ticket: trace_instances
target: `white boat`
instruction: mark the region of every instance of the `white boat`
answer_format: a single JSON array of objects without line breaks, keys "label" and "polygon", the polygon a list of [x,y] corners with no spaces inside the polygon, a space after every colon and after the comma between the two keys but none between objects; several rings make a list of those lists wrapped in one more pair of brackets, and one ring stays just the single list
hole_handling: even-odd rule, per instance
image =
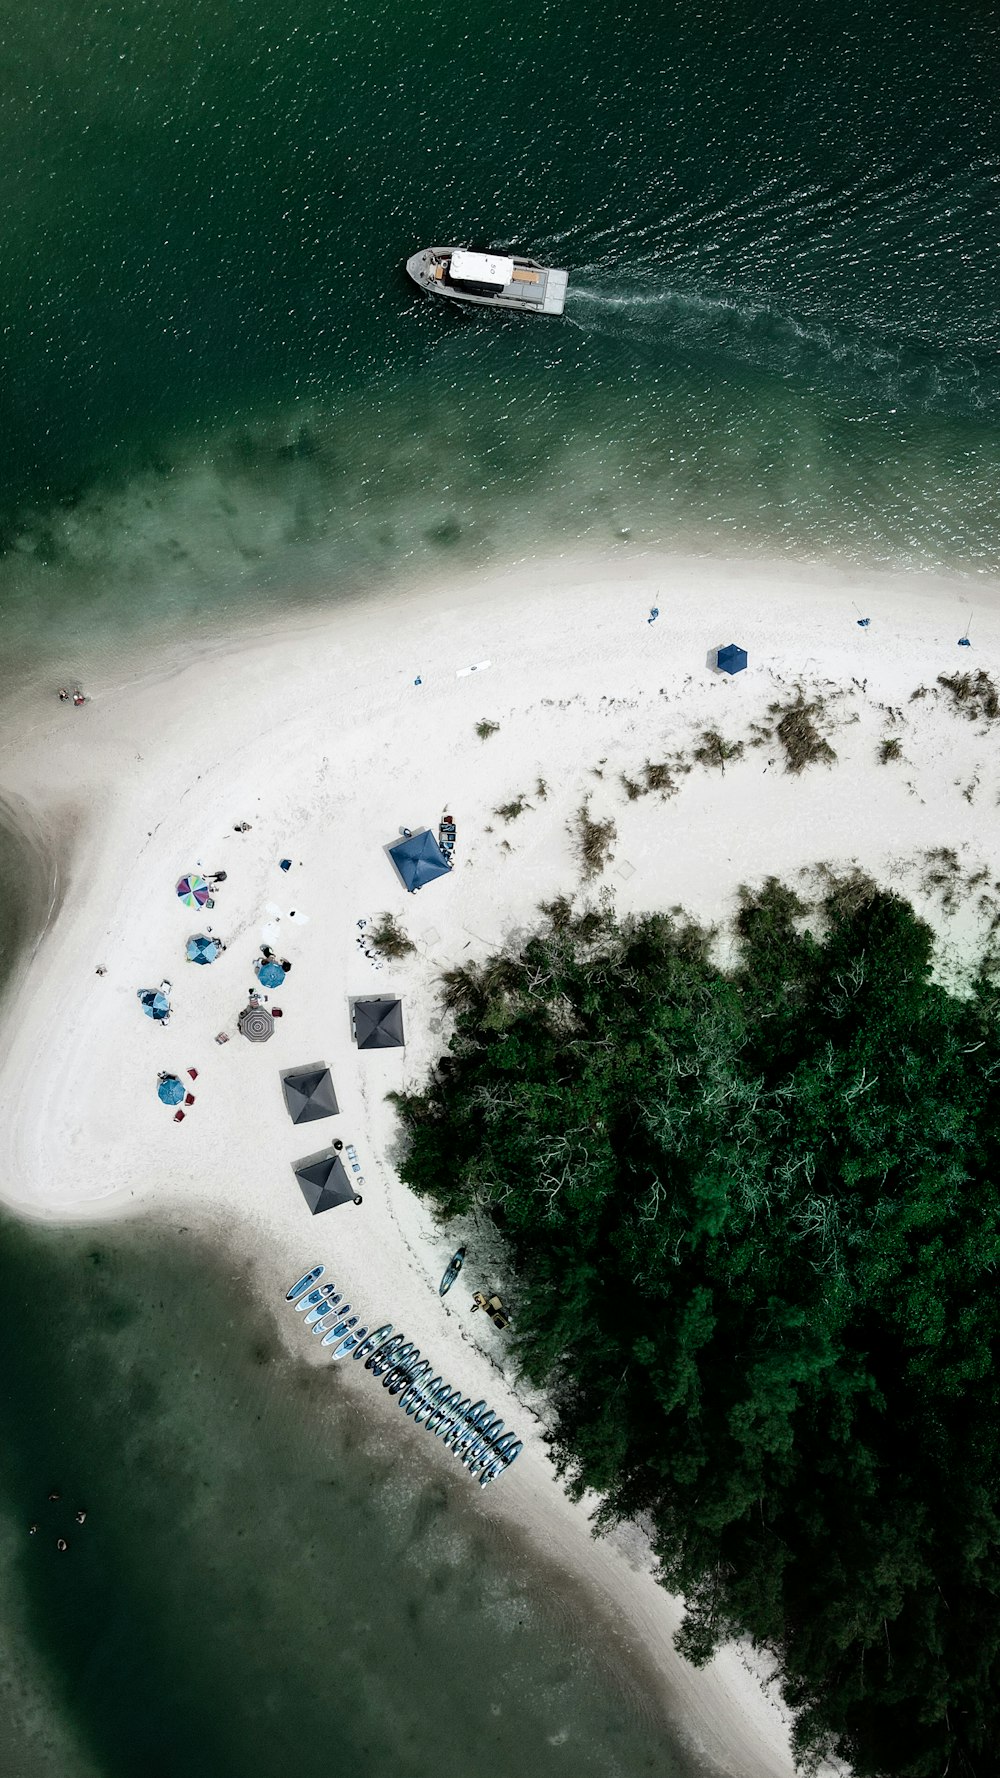
[{"label": "white boat", "polygon": [[492,253],[480,253],[453,246],[436,246],[414,253],[406,262],[407,275],[425,292],[453,302],[539,314],[559,315],[563,313],[569,274],[567,270],[541,266],[535,259]]}]

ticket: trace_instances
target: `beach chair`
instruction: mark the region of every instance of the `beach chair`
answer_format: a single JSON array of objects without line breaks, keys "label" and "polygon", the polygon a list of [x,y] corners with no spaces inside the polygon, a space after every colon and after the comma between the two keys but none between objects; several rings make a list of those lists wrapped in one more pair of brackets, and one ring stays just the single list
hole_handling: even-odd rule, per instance
[{"label": "beach chair", "polygon": [[195,1104],[195,1095],[189,1092],[185,1094],[184,1104],[188,1106]]},{"label": "beach chair", "polygon": [[229,1034],[225,1032],[221,1032],[216,1035],[215,1039],[216,1043],[221,1045],[229,1042]]},{"label": "beach chair", "polygon": [[183,1121],[185,1117],[185,1113],[184,1110],[179,1108],[175,1112],[173,1121],[178,1122]]}]

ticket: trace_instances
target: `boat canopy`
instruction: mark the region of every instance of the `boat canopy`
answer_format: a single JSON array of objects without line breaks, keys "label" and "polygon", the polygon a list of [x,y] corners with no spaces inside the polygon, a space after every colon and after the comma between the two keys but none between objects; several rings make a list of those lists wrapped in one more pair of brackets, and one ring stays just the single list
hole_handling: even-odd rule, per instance
[{"label": "boat canopy", "polygon": [[498,288],[511,283],[515,264],[512,258],[474,252],[456,248],[451,257],[450,275],[453,280],[494,285]]}]

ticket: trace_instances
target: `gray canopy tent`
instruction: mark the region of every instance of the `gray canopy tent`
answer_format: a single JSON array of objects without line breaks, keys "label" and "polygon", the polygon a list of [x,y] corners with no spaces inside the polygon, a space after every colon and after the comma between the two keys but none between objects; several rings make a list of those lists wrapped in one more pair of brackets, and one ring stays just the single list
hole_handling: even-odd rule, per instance
[{"label": "gray canopy tent", "polygon": [[364,1050],[404,1046],[401,1001],[385,999],[359,999],[354,1002],[353,1009],[354,1036],[358,1048]]},{"label": "gray canopy tent", "polygon": [[293,1169],[309,1209],[315,1215],[342,1204],[351,1203],[360,1204],[362,1200],[356,1193],[338,1153],[331,1147],[293,1163]]},{"label": "gray canopy tent", "polygon": [[339,1109],[329,1069],[321,1063],[285,1070],[281,1076],[286,1105],[293,1123],[300,1124],[338,1114]]}]

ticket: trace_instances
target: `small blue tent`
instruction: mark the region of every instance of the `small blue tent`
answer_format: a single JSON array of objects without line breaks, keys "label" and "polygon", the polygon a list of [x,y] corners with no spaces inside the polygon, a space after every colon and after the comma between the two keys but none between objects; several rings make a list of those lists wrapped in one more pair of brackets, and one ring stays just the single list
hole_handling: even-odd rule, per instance
[{"label": "small blue tent", "polygon": [[717,653],[717,668],[732,675],[746,669],[748,662],[747,652],[734,643],[719,649]]},{"label": "small blue tent", "polygon": [[430,830],[426,829],[405,838],[389,848],[389,852],[407,890],[412,893],[437,877],[449,874],[449,866],[446,858]]}]

